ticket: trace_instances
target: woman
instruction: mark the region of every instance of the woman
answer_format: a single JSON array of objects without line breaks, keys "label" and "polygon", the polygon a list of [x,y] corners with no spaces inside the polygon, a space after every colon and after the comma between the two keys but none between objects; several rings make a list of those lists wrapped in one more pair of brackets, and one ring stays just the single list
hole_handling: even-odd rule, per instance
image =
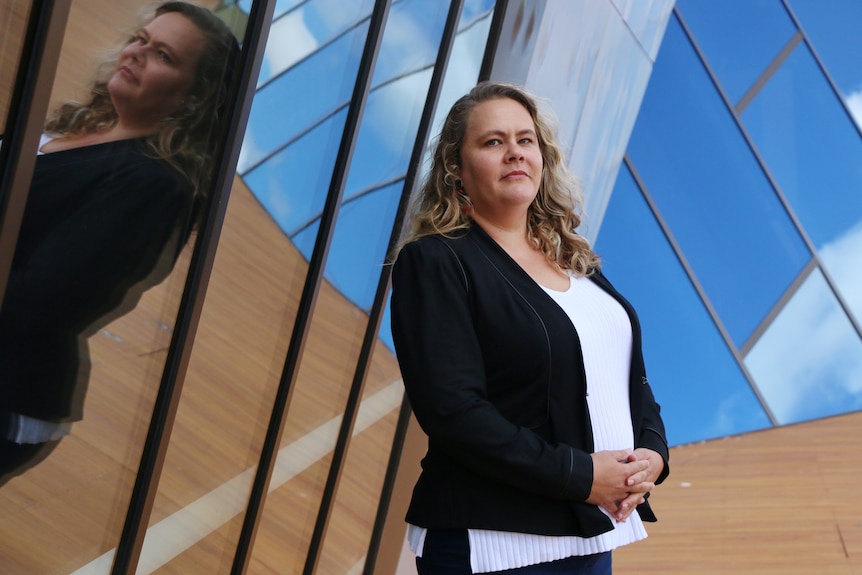
[{"label": "woman", "polygon": [[455,103],[446,118],[434,152],[429,176],[414,201],[409,227],[394,265],[391,308],[393,337],[406,390],[418,421],[428,436],[428,449],[406,518],[420,575],[492,572],[610,574],[612,549],[647,537],[642,522],[656,520],[645,498],[668,475],[668,449],[662,421],[644,372],[639,326],[634,311],[601,274],[599,260],[585,239],[573,232],[579,224],[580,196],[547,121],[539,114],[535,100],[520,88],[502,83],[482,83]]},{"label": "woman", "polygon": [[214,133],[231,75],[229,67],[239,48],[229,28],[208,10],[185,2],[162,3],[122,48],[96,71],[88,103],[65,103],[49,117],[37,160],[0,317],[0,484],[41,460],[69,430],[70,422],[81,419],[89,362],[86,338],[133,305],[142,292],[167,276],[190,233],[206,199],[214,147]]}]

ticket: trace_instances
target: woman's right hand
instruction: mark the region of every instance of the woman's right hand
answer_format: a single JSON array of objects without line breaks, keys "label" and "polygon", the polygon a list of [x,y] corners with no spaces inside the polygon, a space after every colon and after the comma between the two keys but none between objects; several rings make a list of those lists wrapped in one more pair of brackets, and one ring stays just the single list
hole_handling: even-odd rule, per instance
[{"label": "woman's right hand", "polygon": [[654,488],[654,484],[646,481],[637,482],[632,485],[628,484],[629,479],[647,469],[649,465],[649,461],[645,459],[638,459],[631,450],[618,450],[602,451],[591,454],[593,462],[593,481],[589,497],[586,502],[601,507],[613,516],[616,521],[624,522],[637,506],[644,501],[644,495]]}]

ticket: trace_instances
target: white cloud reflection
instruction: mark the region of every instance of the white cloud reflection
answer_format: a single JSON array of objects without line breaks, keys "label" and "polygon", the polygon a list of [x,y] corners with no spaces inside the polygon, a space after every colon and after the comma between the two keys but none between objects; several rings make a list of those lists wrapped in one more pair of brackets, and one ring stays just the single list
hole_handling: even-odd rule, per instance
[{"label": "white cloud reflection", "polygon": [[267,42],[258,85],[288,68],[309,54],[316,50],[320,43],[309,29],[304,20],[303,10],[297,10],[274,22],[270,30]]},{"label": "white cloud reflection", "polygon": [[850,93],[846,98],[847,105],[857,125],[862,129],[862,88]]},{"label": "white cloud reflection", "polygon": [[[762,394],[779,422],[783,424],[862,409],[862,343],[819,271],[815,271],[806,281],[746,358],[745,362]],[[862,262],[862,221],[840,238],[823,248],[820,254],[827,269],[848,305],[858,318],[862,318]]]}]

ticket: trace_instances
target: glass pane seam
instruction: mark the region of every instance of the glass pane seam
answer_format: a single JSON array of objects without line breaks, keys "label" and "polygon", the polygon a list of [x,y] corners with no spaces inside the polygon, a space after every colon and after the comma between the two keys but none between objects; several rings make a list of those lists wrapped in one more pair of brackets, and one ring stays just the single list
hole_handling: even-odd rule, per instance
[{"label": "glass pane seam", "polygon": [[[404,174],[402,174],[388,179],[366,188],[357,193],[343,199],[342,206],[348,205],[351,203],[404,179]],[[321,213],[319,212],[313,215],[290,231],[285,233],[288,237],[292,239],[312,225],[321,218]]]},{"label": "glass pane seam", "polygon": [[750,336],[740,347],[739,351],[742,358],[744,359],[779,315],[812,273],[819,267],[820,267],[816,258],[812,257],[809,261],[783,293],[779,299],[757,326]]},{"label": "glass pane seam", "polygon": [[779,53],[755,81],[742,97],[734,108],[737,114],[741,115],[746,108],[790,55],[796,47],[803,39],[801,34],[798,30],[785,45]]}]

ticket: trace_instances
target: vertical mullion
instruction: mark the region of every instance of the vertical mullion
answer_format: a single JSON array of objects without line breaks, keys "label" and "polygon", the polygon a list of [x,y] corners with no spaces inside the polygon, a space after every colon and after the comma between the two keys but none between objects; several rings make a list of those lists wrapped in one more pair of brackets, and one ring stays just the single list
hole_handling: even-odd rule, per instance
[{"label": "vertical mullion", "polygon": [[300,300],[280,381],[262,450],[231,571],[232,575],[242,575],[247,568],[276,458],[287,409],[289,404],[322,280],[336,220],[338,215],[350,165],[367,99],[385,23],[391,0],[376,0],[370,21],[368,33],[360,62],[348,112],[317,234]]},{"label": "vertical mullion", "polygon": [[508,0],[498,0],[496,3],[487,41],[479,74],[478,81],[486,81],[490,79],[494,60],[498,47],[506,12],[508,5]]},{"label": "vertical mullion", "polygon": [[246,125],[269,26],[276,0],[255,0],[251,8],[240,55],[234,69],[224,71],[233,75],[226,113],[213,136],[219,143],[213,167],[219,166],[214,178],[211,199],[206,219],[202,225],[191,261],[173,333],[127,513],[111,571],[112,575],[130,575],[134,573],[140,556],[181,392],[183,380],[188,365],[232,185],[243,133]]},{"label": "vertical mullion", "polygon": [[0,165],[3,169],[0,175],[0,302],[4,296],[21,222],[23,216],[33,172],[38,144],[47,112],[65,29],[70,9],[70,3],[50,0],[34,0],[28,20],[28,28],[22,47],[19,66],[7,116],[7,130],[0,149]]}]

